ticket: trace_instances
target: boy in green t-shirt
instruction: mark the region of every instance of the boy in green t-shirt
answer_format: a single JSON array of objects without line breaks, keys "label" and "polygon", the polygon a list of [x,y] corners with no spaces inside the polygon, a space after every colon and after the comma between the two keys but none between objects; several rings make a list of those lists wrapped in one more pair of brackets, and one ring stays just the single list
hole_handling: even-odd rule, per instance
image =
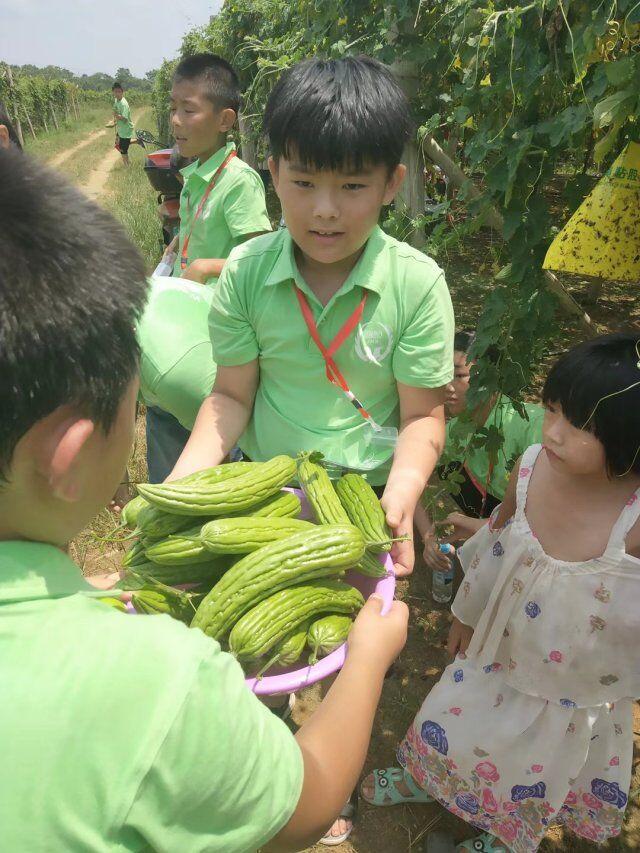
[{"label": "boy in green t-shirt", "polygon": [[368,601],[352,627],[346,663],[319,711],[295,736],[246,687],[240,666],[210,638],[165,616],[129,616],[104,605],[65,552],[68,544],[104,506],[122,475],[133,441],[139,353],[134,328],[144,306],[147,288],[143,261],[114,219],[51,171],[14,151],[0,151],[0,377],[0,682],[3,691],[0,706],[0,850],[13,852],[97,850],[235,853],[298,850],[311,845],[335,817],[362,768],[385,671],[405,642],[408,611],[400,601],[382,618],[378,598]]},{"label": "boy in green t-shirt", "polygon": [[178,250],[173,274],[204,284],[215,283],[231,250],[250,238],[271,230],[265,202],[264,185],[258,174],[237,156],[235,144],[227,139],[237,119],[240,103],[240,87],[238,77],[229,63],[214,54],[201,53],[186,58],[179,63],[174,74],[171,96],[171,124],[177,147],[181,156],[197,159],[181,171],[184,181],[180,202],[180,230],[178,238],[166,252]]},{"label": "boy in green t-shirt", "polygon": [[112,90],[114,98],[113,106],[114,114],[114,120],[116,124],[117,142],[118,148],[122,157],[123,163],[127,168],[129,165],[128,151],[132,139],[134,126],[131,117],[131,113],[129,105],[124,96],[124,90],[122,85],[118,80],[112,85]]},{"label": "boy in green t-shirt", "polygon": [[[171,120],[178,150],[183,157],[197,159],[181,171],[184,181],[180,202],[180,229],[178,237],[166,248],[165,257],[176,251],[173,276],[208,285],[214,285],[231,250],[250,238],[270,230],[270,222],[266,211],[264,185],[257,173],[237,156],[234,142],[227,142],[227,136],[236,121],[240,100],[240,88],[237,75],[229,63],[213,54],[201,53],[184,59],[176,68],[171,95]],[[157,405],[147,409],[147,459],[151,482],[166,479],[188,440],[188,430],[170,413]]]},{"label": "boy in green t-shirt", "polygon": [[[454,525],[454,539],[458,542],[471,536],[482,526],[495,508],[504,498],[512,466],[529,446],[541,441],[544,410],[542,406],[532,403],[523,403],[526,418],[522,416],[508,397],[494,393],[480,409],[468,412],[467,397],[473,363],[469,358],[469,352],[475,340],[475,332],[463,330],[454,335],[454,379],[447,388],[445,411],[448,418],[445,449],[437,474],[445,480],[454,470],[462,479],[453,498],[460,508],[460,512],[451,513],[443,523]],[[434,525],[425,508],[419,504],[414,522],[424,543],[423,557],[427,566],[436,571],[445,571],[449,566],[449,558],[440,551],[434,533]],[[475,433],[479,428],[499,430],[503,436],[503,445],[492,462],[485,447],[475,447],[472,440]],[[490,358],[496,354],[489,351]]]},{"label": "boy in green t-shirt", "polygon": [[[396,536],[412,536],[414,509],[444,445],[444,390],[452,375],[454,322],[451,302],[442,271],[429,257],[383,233],[378,224],[382,206],[392,202],[407,169],[399,162],[412,128],[407,100],[388,68],[367,57],[302,62],[283,74],[270,97],[264,120],[271,147],[270,169],[288,227],[233,250],[213,295],[210,328],[217,373],[213,391],[201,408],[190,439],[171,476],[178,477],[221,461],[237,442],[248,457],[260,460],[279,454],[318,449],[339,468],[367,469],[370,483],[385,490],[381,501]],[[412,542],[395,543],[392,553],[398,574],[410,573],[414,559]],[[334,342],[328,369],[340,387],[328,380],[326,363],[314,337],[326,348]]]}]

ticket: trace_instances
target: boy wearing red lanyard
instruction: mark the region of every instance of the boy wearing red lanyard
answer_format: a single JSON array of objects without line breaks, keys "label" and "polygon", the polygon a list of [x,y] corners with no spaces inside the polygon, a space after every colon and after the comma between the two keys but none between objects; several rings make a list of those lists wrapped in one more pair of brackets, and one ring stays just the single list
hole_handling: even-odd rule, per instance
[{"label": "boy wearing red lanyard", "polygon": [[265,203],[264,185],[258,174],[237,156],[235,144],[226,138],[236,122],[240,99],[240,88],[237,76],[230,64],[213,54],[201,53],[186,58],[176,67],[171,94],[171,122],[178,149],[182,156],[197,160],[182,170],[184,183],[180,201],[180,231],[177,245],[172,245],[170,250],[178,250],[173,274],[204,284],[215,283],[231,250],[251,237],[271,230]]},{"label": "boy wearing red lanyard", "polygon": [[[395,534],[412,536],[414,508],[443,448],[445,387],[452,377],[454,323],[451,302],[442,271],[427,256],[387,235],[377,226],[382,207],[393,200],[405,175],[402,150],[412,131],[408,103],[388,68],[367,57],[302,62],[282,75],[268,102],[264,121],[271,145],[270,169],[288,227],[233,250],[214,294],[210,319],[211,337],[218,369],[213,391],[202,406],[189,441],[172,474],[173,478],[220,462],[237,442],[248,457],[258,460],[315,448],[339,468],[366,469],[371,485],[384,488],[382,503]],[[412,541],[395,544],[393,555],[398,575],[411,573],[414,560]],[[382,440],[396,432],[397,442]]]},{"label": "boy wearing red lanyard", "polygon": [[[183,157],[197,159],[181,171],[184,181],[180,202],[180,233],[164,253],[176,252],[173,276],[208,285],[215,284],[231,250],[253,236],[269,231],[271,227],[266,211],[264,185],[257,173],[237,156],[234,143],[226,139],[236,120],[240,98],[239,81],[233,68],[224,60],[212,54],[202,53],[184,59],[176,68],[171,95],[171,120],[178,150]],[[186,444],[190,433],[174,416],[160,406],[147,408],[147,458],[150,482],[160,482],[166,478]],[[157,320],[165,325],[174,319],[156,314]],[[163,345],[170,351],[173,343],[168,339]],[[163,360],[171,357],[165,353]]]}]

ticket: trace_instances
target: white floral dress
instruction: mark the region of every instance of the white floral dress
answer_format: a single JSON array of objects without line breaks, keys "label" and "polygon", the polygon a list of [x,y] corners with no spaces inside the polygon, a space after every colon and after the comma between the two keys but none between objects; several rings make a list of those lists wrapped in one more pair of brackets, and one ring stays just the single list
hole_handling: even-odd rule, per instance
[{"label": "white floral dress", "polygon": [[416,782],[453,813],[502,840],[515,853],[536,851],[550,823],[562,823],[582,837],[600,844],[620,832],[629,791],[633,745],[632,700],[640,696],[640,561],[624,552],[626,535],[640,515],[640,489],[631,497],[614,527],[604,555],[582,563],[560,561],[547,555],[529,527],[525,513],[528,484],[541,445],[526,450],[519,471],[516,512],[511,523],[499,531],[486,524],[459,552],[466,575],[452,606],[453,613],[475,631],[465,659],[456,659],[427,697],[398,750],[399,761]]}]

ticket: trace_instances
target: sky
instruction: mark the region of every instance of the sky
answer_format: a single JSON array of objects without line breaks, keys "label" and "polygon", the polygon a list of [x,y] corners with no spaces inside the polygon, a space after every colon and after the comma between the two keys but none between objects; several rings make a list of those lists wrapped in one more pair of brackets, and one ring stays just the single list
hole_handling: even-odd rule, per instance
[{"label": "sky", "polygon": [[136,76],[142,77],[148,71],[159,67],[163,59],[175,57],[183,36],[191,28],[206,24],[210,16],[219,10],[223,0],[103,0],[0,0],[0,60],[15,65],[32,64],[42,67],[50,64],[66,68],[77,74],[102,72],[113,75],[117,68],[126,67]]}]

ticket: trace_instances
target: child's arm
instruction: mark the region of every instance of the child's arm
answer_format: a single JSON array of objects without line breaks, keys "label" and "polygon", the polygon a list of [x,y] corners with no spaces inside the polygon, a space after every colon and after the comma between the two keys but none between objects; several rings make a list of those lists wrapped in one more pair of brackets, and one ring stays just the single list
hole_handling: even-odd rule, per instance
[{"label": "child's arm", "polygon": [[218,366],[212,394],[205,399],[199,411],[190,437],[168,480],[173,480],[206,468],[221,464],[245,429],[251,416],[259,378],[259,369],[258,360],[254,359],[246,364],[235,366]]},{"label": "child's arm", "polygon": [[516,509],[516,492],[521,460],[520,457],[516,462],[511,472],[504,498],[501,504],[493,526],[495,530],[502,528],[515,513]]},{"label": "child's arm", "polygon": [[381,618],[381,600],[374,596],[369,599],[355,621],[348,639],[348,654],[345,664],[321,705],[295,736],[304,760],[304,779],[302,792],[293,816],[285,826],[264,849],[270,853],[300,850],[310,846],[319,839],[336,817],[356,784],[367,753],[374,718],[386,671],[406,642],[408,611],[405,604],[395,600],[389,613]]},{"label": "child's arm", "polygon": [[[398,382],[400,406],[400,433],[393,463],[381,502],[386,514],[388,523],[396,536],[413,535],[413,519],[416,506],[430,476],[444,447],[445,435],[444,408],[445,388],[417,388]],[[413,544],[411,540],[393,544],[392,552],[396,573],[401,576],[412,573],[415,558]]]},{"label": "child's arm", "polygon": [[[203,284],[211,277],[219,277],[226,262],[226,259],[213,258],[213,259],[200,258],[195,260],[185,268],[181,275],[181,277]],[[261,231],[245,235],[239,239],[240,243],[247,241],[266,232]]]},{"label": "child's arm", "polygon": [[423,558],[427,567],[433,571],[445,571],[449,568],[450,564],[449,558],[438,549],[438,542],[435,536],[434,525],[427,511],[420,501],[417,502],[414,517],[414,524],[417,529],[423,544]]}]

